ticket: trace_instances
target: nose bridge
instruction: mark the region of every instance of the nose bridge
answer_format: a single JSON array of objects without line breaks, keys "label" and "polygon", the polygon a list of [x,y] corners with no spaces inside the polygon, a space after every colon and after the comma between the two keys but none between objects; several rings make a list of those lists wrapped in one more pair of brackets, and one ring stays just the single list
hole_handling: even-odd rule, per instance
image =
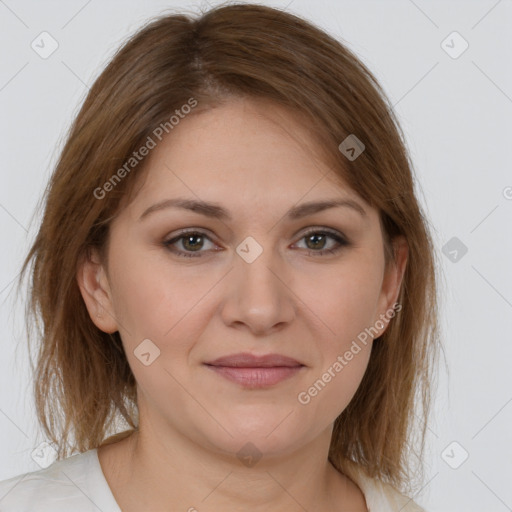
[{"label": "nose bridge", "polygon": [[[279,265],[279,259],[276,248],[272,247],[271,236],[267,233],[264,238],[262,234],[258,237],[262,243],[258,242],[254,237],[250,236],[245,239],[237,246],[236,251],[238,258],[236,262],[236,270],[240,280],[239,286],[241,286],[242,297],[246,296],[250,298],[254,301],[264,301],[269,307],[279,300],[278,295],[282,293],[281,289],[282,285],[276,277],[276,271],[271,269],[280,267],[282,272],[282,265]],[[260,307],[265,304],[258,304],[257,302],[253,305]]]},{"label": "nose bridge", "polygon": [[236,253],[234,259],[234,270],[229,274],[232,281],[224,312],[226,322],[241,322],[247,325],[252,330],[264,331],[272,328],[277,324],[290,321],[293,316],[293,295],[286,285],[285,266],[276,247],[273,246],[272,237],[267,233],[258,236],[260,242],[254,237],[250,236],[243,240],[236,248]]}]

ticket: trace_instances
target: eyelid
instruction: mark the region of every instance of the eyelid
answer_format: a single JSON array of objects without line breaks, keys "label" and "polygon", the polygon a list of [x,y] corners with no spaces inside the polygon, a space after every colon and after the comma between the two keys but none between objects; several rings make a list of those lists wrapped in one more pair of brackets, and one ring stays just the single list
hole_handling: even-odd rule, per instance
[{"label": "eyelid", "polygon": [[[315,233],[319,233],[327,235],[337,243],[337,247],[333,249],[323,249],[315,251],[309,249],[309,254],[321,255],[328,253],[338,252],[342,249],[351,245],[351,241],[346,237],[344,233],[336,229],[325,226],[310,226],[304,230],[299,231],[294,237],[298,237],[294,245],[302,240],[309,235]],[[189,255],[200,255],[204,253],[218,252],[220,249],[211,249],[207,251],[184,251],[172,249],[172,245],[180,240],[189,234],[196,234],[204,236],[213,243],[218,245],[215,241],[215,237],[211,235],[210,231],[204,228],[192,228],[184,228],[175,233],[171,236],[164,239],[163,244],[168,250],[178,255],[185,253]]]},{"label": "eyelid", "polygon": [[301,238],[313,232],[315,233],[317,232],[321,232],[332,235],[342,238],[348,242],[348,238],[346,237],[344,233],[336,229],[327,227],[325,226],[313,226],[305,229],[307,230],[303,231],[302,234]]},{"label": "eyelid", "polygon": [[[175,243],[182,239],[188,235],[196,234],[201,235],[209,240],[214,244],[218,246],[217,242],[215,242],[215,238],[209,230],[205,230],[202,228],[185,228],[170,236],[166,237],[163,241],[163,245],[169,248]],[[205,253],[210,251],[197,251],[197,253],[205,252]],[[217,251],[219,249],[211,249]]]},{"label": "eyelid", "polygon": [[202,228],[184,228],[180,230],[171,236],[169,236],[164,239],[164,243],[168,244],[172,242],[176,241],[185,236],[191,234],[198,234],[202,235],[206,237],[210,240],[215,243],[215,238],[209,230]]},{"label": "eyelid", "polygon": [[[348,241],[348,239],[343,232],[337,229],[324,226],[310,226],[298,231],[295,237],[302,233],[302,236],[305,236],[311,232],[316,232],[320,231],[339,236],[343,238]],[[168,242],[185,235],[192,233],[197,233],[207,235],[211,240],[216,238],[211,231],[205,228],[193,228],[184,228],[180,230],[171,236],[165,239]]]}]

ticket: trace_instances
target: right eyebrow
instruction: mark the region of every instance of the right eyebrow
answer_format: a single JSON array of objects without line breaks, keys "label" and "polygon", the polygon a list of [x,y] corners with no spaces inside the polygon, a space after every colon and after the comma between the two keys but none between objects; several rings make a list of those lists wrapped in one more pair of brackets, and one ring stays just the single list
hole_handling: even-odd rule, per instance
[{"label": "right eyebrow", "polygon": [[[218,204],[195,199],[179,198],[173,198],[161,201],[151,206],[144,211],[138,220],[141,221],[152,213],[169,208],[179,208],[189,210],[205,216],[222,220],[232,220],[233,216],[225,208]],[[347,207],[358,212],[361,216],[366,217],[367,213],[363,207],[358,202],[351,199],[329,199],[331,200],[313,201],[305,203],[292,207],[285,215],[289,220],[296,220],[330,208],[339,207]]]}]

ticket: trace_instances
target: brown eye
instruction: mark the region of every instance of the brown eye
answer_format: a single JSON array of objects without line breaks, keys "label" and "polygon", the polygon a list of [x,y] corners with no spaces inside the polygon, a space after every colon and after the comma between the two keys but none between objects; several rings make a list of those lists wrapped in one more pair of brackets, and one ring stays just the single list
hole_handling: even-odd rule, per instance
[{"label": "brown eye", "polygon": [[[306,248],[309,249],[308,255],[321,256],[327,253],[331,254],[335,254],[344,247],[350,245],[348,241],[339,233],[328,230],[320,230],[312,230],[306,233],[300,240],[306,240]],[[332,241],[329,248],[325,248],[329,239]]]},{"label": "brown eye", "polygon": [[196,251],[201,248],[204,244],[204,240],[202,234],[191,234],[180,238],[183,240],[182,244],[185,249],[188,250]]},{"label": "brown eye", "polygon": [[[204,247],[205,240],[211,241],[209,237],[205,233],[198,231],[181,232],[180,235],[162,243],[163,245],[172,252],[178,256],[191,257],[200,257],[202,253],[207,251],[201,251]],[[174,247],[179,242],[178,248]]]},{"label": "brown eye", "polygon": [[[209,236],[205,232],[195,230],[183,231],[177,236],[162,243],[165,247],[174,254],[184,257],[202,257],[203,254],[217,249],[208,248],[205,251],[205,242],[213,243]],[[324,229],[314,229],[304,234],[300,240],[305,240],[306,245],[305,249],[310,251],[306,254],[314,256],[322,256],[326,254],[335,254],[343,248],[350,245],[344,236],[337,232]]]}]

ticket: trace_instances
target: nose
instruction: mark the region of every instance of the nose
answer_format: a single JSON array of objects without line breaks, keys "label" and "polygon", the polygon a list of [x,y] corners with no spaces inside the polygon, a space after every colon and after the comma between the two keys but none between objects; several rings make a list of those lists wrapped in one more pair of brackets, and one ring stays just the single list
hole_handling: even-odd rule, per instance
[{"label": "nose", "polygon": [[266,249],[250,264],[236,253],[234,259],[234,267],[229,274],[225,290],[226,295],[222,308],[222,319],[226,325],[240,329],[246,329],[255,335],[266,335],[281,329],[291,323],[296,314],[295,295],[287,283],[290,279],[290,273],[286,268],[286,264],[273,250]]}]

